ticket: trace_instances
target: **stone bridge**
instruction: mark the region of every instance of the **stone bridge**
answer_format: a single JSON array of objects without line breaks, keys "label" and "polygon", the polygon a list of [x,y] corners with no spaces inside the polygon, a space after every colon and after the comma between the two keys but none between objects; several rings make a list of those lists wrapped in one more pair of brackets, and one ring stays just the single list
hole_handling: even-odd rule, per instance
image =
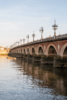
[{"label": "stone bridge", "polygon": [[63,57],[67,56],[67,34],[63,34],[65,35],[60,35],[53,37],[47,38],[40,40],[32,42],[27,43],[22,45],[17,46],[13,48],[11,48],[10,53],[24,54],[28,54],[27,55],[29,54],[32,55],[36,54],[37,55],[47,55],[45,56],[53,55],[57,55],[61,57]]}]

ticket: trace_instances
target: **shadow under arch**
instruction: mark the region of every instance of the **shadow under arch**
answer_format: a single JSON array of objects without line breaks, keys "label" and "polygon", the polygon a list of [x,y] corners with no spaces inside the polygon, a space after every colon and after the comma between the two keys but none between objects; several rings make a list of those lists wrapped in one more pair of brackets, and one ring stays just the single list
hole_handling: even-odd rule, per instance
[{"label": "shadow under arch", "polygon": [[42,48],[41,45],[38,49],[38,54],[43,54],[44,53]]},{"label": "shadow under arch", "polygon": [[30,51],[28,47],[27,50],[27,54],[30,54]]},{"label": "shadow under arch", "polygon": [[24,48],[24,50],[24,55],[26,52]]},{"label": "shadow under arch", "polygon": [[46,54],[47,56],[50,55],[57,55],[57,50],[54,44],[50,44],[50,46],[49,44],[46,50]]},{"label": "shadow under arch", "polygon": [[67,56],[67,43],[65,44],[64,45],[61,50],[60,55],[61,57],[66,56]]},{"label": "shadow under arch", "polygon": [[63,56],[67,56],[67,47],[64,49]]},{"label": "shadow under arch", "polygon": [[35,54],[35,50],[36,49],[32,48],[32,54]]},{"label": "shadow under arch", "polygon": [[21,48],[21,52],[22,54],[22,50]]},{"label": "shadow under arch", "polygon": [[50,46],[48,51],[48,55],[54,55],[52,54],[56,55],[57,53],[54,47],[52,46]]}]

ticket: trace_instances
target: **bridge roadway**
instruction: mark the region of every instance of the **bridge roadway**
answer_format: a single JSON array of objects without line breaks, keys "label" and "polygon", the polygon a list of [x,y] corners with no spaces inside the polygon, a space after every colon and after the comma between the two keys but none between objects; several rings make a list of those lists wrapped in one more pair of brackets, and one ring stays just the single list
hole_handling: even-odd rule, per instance
[{"label": "bridge roadway", "polygon": [[[61,66],[65,66],[63,65],[64,61],[66,64],[67,52],[67,34],[63,34],[65,35],[61,35],[54,37],[52,37],[41,40],[36,41],[27,43],[22,45],[17,46],[13,48],[12,47],[9,53],[10,54],[13,56],[18,57],[24,57],[25,59],[25,57],[31,60],[32,56],[34,56],[33,59],[33,61],[41,61],[41,63],[45,63],[46,62],[46,64],[48,60],[49,60],[50,63],[61,62]],[[63,61],[58,59],[61,58],[59,59],[64,58],[64,60]],[[53,58],[55,58],[53,61],[52,61]],[[45,58],[47,60],[45,61]],[[51,60],[50,60],[48,59],[51,59]]]}]

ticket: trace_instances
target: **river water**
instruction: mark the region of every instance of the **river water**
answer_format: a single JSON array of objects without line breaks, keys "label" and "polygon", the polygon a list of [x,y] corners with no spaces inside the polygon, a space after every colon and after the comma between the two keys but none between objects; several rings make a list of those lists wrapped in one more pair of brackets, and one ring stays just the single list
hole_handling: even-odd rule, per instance
[{"label": "river water", "polygon": [[67,69],[65,68],[53,68],[52,66],[48,65],[41,66],[30,63],[28,63],[24,61],[21,59],[12,58],[4,56],[1,56],[0,59],[0,100],[67,100]]}]

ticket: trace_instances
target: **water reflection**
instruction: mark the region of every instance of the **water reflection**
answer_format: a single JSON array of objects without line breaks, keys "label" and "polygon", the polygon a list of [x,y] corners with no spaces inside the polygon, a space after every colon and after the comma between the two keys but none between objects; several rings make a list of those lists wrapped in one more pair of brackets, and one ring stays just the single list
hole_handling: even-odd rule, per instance
[{"label": "water reflection", "polygon": [[46,66],[33,65],[32,63],[28,63],[24,61],[21,59],[12,58],[8,57],[0,57],[0,100],[67,100],[67,77],[66,79],[67,73],[67,69],[55,68],[52,67],[54,66],[44,65]]},{"label": "water reflection", "polygon": [[52,89],[51,93],[57,95],[66,95],[67,97],[67,82],[66,78],[67,74],[67,69],[55,68],[52,67],[54,66],[46,65],[48,66],[44,65],[45,66],[33,65],[32,63],[28,63],[22,60],[18,59],[17,58],[16,62],[19,66],[20,64],[20,67],[16,69],[20,71],[20,72],[24,72],[22,74],[29,76],[33,77],[32,78],[32,84],[35,84],[40,87],[44,88],[48,88]]}]

